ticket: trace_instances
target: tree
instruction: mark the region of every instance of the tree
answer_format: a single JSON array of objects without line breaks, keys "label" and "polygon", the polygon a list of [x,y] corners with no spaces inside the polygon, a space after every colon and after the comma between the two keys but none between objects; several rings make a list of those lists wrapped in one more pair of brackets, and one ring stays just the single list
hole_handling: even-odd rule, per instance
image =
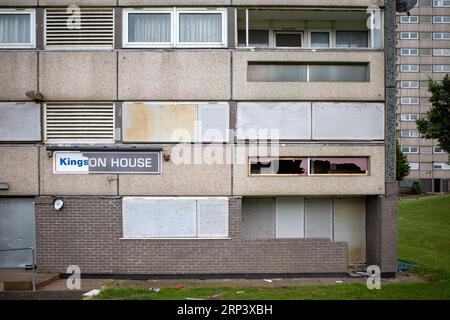
[{"label": "tree", "polygon": [[427,112],[426,116],[416,121],[419,132],[427,139],[437,139],[440,147],[445,151],[450,153],[450,79],[448,73],[440,83],[434,82],[430,78],[429,85],[429,90],[432,95],[430,101],[432,105],[431,109]]},{"label": "tree", "polygon": [[396,143],[396,180],[398,181],[402,181],[404,177],[405,177],[409,174],[410,166],[410,165],[405,154],[401,151],[401,148],[398,141]]}]

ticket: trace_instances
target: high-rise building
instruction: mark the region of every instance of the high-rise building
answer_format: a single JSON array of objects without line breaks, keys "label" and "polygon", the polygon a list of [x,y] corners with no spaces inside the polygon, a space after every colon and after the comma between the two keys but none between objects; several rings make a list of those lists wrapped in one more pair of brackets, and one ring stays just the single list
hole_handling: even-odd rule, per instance
[{"label": "high-rise building", "polygon": [[[197,1],[175,0],[0,0],[0,248],[36,247],[38,271],[65,273],[69,265],[78,265],[83,274],[272,274],[345,273],[353,266],[378,265],[384,275],[393,275],[397,269],[395,151],[396,102],[395,73],[395,1],[373,0],[207,0]],[[5,254],[1,264],[29,265],[29,252]]]},{"label": "high-rise building", "polygon": [[411,167],[410,173],[401,184],[401,189],[407,192],[414,181],[419,181],[424,192],[448,192],[450,187],[448,180],[450,176],[450,169],[449,156],[438,145],[437,141],[420,138],[415,121],[429,110],[431,106],[429,99],[431,95],[428,90],[429,78],[439,82],[446,74],[450,74],[450,1],[444,0],[419,0],[417,4],[410,12],[410,16],[404,15],[397,15],[397,81],[398,97],[397,118],[398,122],[397,133],[402,151],[406,154]]}]

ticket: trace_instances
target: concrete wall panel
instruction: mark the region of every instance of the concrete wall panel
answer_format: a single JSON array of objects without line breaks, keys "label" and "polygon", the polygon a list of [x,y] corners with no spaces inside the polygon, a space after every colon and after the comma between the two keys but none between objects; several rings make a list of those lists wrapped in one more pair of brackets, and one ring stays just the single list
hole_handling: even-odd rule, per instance
[{"label": "concrete wall panel", "polygon": [[121,195],[162,195],[167,196],[176,195],[207,196],[212,195],[225,196],[231,194],[231,165],[226,162],[227,158],[231,160],[231,147],[215,146],[202,147],[198,146],[194,147],[177,146],[164,148],[164,152],[171,155],[171,161],[162,161],[162,171],[161,175],[120,175],[120,187],[119,191]]},{"label": "concrete wall panel", "polygon": [[[313,101],[322,100],[327,100],[334,101],[338,100],[357,101],[380,101],[384,100],[384,53],[380,51],[336,52],[306,52],[260,51],[254,52],[243,51],[239,52],[233,52],[233,99],[240,100],[279,100],[283,101],[290,100],[309,100]],[[308,62],[364,62],[370,62],[370,82],[252,82],[248,81],[247,69],[249,61],[256,62],[299,62],[303,63]]]},{"label": "concrete wall panel", "polygon": [[156,6],[161,5],[166,6],[170,5],[179,6],[187,6],[191,7],[195,5],[196,6],[203,6],[207,5],[216,6],[227,5],[231,5],[232,0],[198,0],[194,1],[190,0],[118,0],[120,6],[144,6],[142,5],[151,6]]},{"label": "concrete wall panel", "polygon": [[38,1],[39,0],[0,0],[0,6],[11,6],[15,7],[22,6],[36,6]]},{"label": "concrete wall panel", "polygon": [[9,184],[9,190],[0,190],[0,196],[21,195],[38,195],[38,148],[25,146],[21,147],[8,147],[0,146],[0,182]]},{"label": "concrete wall panel", "polygon": [[101,174],[96,175],[80,174],[72,174],[68,175],[64,174],[53,174],[53,157],[49,157],[45,148],[40,148],[40,185],[41,195],[53,195],[51,196],[61,195],[117,195],[117,175]]},{"label": "concrete wall panel", "polygon": [[[233,0],[233,5],[239,6],[242,5],[262,5],[285,6],[336,6],[337,4],[335,0]],[[348,6],[355,6],[366,7],[370,5],[377,5],[381,7],[384,6],[384,0],[341,0],[339,3],[339,7]]]},{"label": "concrete wall panel", "polygon": [[119,52],[119,100],[229,100],[231,96],[230,79],[230,53],[226,51],[216,50],[204,51],[159,51]]},{"label": "concrete wall panel", "polygon": [[27,91],[37,91],[37,52],[0,51],[0,55],[0,100],[30,100],[25,95]]},{"label": "concrete wall panel", "polygon": [[39,0],[39,5],[44,6],[68,6],[72,5],[85,6],[114,6],[117,4],[117,0]]},{"label": "concrete wall panel", "polygon": [[249,176],[247,159],[249,154],[253,156],[257,154],[257,150],[247,148],[243,146],[236,147],[235,154],[235,159],[236,163],[233,170],[233,194],[246,196],[307,195],[353,195],[384,194],[385,164],[385,157],[384,146],[380,145],[368,146],[340,146],[322,145],[318,146],[302,145],[290,145],[280,147],[279,152],[279,156],[288,157],[299,157],[356,156],[369,156],[369,176],[294,176],[290,177],[270,176]]},{"label": "concrete wall panel", "polygon": [[39,80],[40,78],[40,89],[46,100],[59,100],[68,101],[75,100],[79,101],[88,100],[115,100],[117,88],[116,74],[117,70],[116,63],[116,52],[51,52],[47,51],[41,53],[39,57],[40,69]]}]

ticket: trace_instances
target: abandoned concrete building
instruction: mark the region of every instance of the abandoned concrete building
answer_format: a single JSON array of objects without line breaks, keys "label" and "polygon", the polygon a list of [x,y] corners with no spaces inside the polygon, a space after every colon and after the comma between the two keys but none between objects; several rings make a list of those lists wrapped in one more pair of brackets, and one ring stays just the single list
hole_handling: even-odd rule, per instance
[{"label": "abandoned concrete building", "polygon": [[[395,66],[395,1],[373,0],[91,0],[0,0],[0,249],[35,247],[38,272],[65,273],[69,265],[78,265],[84,274],[211,275],[311,274],[344,273],[354,266],[379,265],[384,276],[396,273],[396,203],[398,184],[395,180],[396,95]],[[0,266],[30,264],[29,251],[1,253]]]},{"label": "abandoned concrete building", "polygon": [[419,0],[416,5],[411,11],[409,16],[401,15],[397,16],[397,87],[398,91],[397,98],[397,115],[398,119],[397,136],[401,146],[402,152],[406,154],[411,167],[409,175],[399,184],[402,191],[409,191],[414,181],[419,181],[424,192],[446,193],[450,191],[450,186],[448,182],[450,175],[449,155],[438,145],[438,141],[421,138],[416,126],[415,121],[429,110],[431,104],[429,100],[431,95],[428,89],[428,80],[441,81],[446,74],[450,73],[450,1],[444,0]]}]

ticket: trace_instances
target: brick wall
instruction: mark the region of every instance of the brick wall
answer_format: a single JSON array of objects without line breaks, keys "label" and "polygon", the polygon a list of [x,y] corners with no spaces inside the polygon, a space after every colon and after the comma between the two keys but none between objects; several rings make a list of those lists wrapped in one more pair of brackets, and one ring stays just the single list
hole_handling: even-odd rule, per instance
[{"label": "brick wall", "polygon": [[72,264],[80,266],[82,273],[151,274],[208,274],[281,273],[335,273],[347,271],[347,244],[343,242],[332,242],[326,239],[245,239],[240,237],[239,226],[241,219],[241,197],[230,198],[230,239],[206,240],[180,240],[122,239],[122,226],[121,199],[93,197],[82,198],[66,197],[64,208],[59,213],[52,209],[53,198],[47,197],[36,198],[37,265],[40,272],[65,272],[67,267]]}]

